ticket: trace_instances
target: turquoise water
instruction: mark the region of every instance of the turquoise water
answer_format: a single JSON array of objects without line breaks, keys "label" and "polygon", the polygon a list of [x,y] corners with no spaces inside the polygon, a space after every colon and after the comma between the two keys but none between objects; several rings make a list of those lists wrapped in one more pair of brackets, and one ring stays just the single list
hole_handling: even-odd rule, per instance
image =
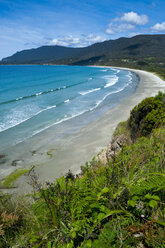
[{"label": "turquoise water", "polygon": [[84,114],[88,112],[95,113],[96,117],[119,102],[124,98],[130,95],[135,91],[138,81],[136,75],[127,71],[116,69],[93,67],[69,66],[55,66],[33,65],[25,65],[21,66],[0,66],[0,147],[0,151],[23,141],[45,130],[50,127]]}]

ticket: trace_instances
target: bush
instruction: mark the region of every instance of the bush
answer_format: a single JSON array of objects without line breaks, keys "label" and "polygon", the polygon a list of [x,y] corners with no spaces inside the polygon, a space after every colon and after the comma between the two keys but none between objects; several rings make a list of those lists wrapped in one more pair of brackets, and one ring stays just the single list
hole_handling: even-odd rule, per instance
[{"label": "bush", "polygon": [[143,136],[149,135],[153,129],[157,128],[161,125],[165,125],[165,96],[162,92],[158,92],[160,93],[155,97],[152,97],[144,99],[141,103],[134,107],[132,111],[131,112],[130,117],[128,123],[130,128],[132,141],[135,142],[138,137]]}]

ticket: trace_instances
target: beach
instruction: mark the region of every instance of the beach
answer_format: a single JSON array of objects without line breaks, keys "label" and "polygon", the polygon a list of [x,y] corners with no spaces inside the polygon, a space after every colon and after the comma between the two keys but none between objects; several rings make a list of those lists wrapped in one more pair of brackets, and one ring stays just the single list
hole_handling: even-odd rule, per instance
[{"label": "beach", "polygon": [[[14,149],[9,150],[10,158],[18,161],[17,165],[12,170],[23,167],[30,167],[34,165],[36,172],[39,176],[41,182],[51,181],[52,182],[57,178],[67,173],[69,169],[76,174],[80,172],[80,167],[92,159],[92,157],[97,155],[101,150],[106,148],[110,141],[115,128],[120,121],[125,121],[129,117],[130,111],[133,107],[146,97],[153,96],[159,91],[165,89],[165,82],[155,75],[149,72],[125,68],[120,68],[134,72],[139,78],[139,83],[135,92],[130,96],[114,107],[108,110],[97,119],[84,126],[80,130],[76,130],[76,125],[78,122],[82,122],[85,117],[84,115],[77,118],[73,121],[70,126],[64,122],[64,123],[52,127],[39,134],[34,139],[30,139],[25,143],[19,145]],[[21,176],[15,184],[16,188],[12,191],[23,193],[32,190],[28,183],[28,176]],[[67,135],[63,136],[62,133],[68,129]],[[15,157],[15,154],[19,154],[19,156]],[[71,120],[67,121],[71,123]]]}]

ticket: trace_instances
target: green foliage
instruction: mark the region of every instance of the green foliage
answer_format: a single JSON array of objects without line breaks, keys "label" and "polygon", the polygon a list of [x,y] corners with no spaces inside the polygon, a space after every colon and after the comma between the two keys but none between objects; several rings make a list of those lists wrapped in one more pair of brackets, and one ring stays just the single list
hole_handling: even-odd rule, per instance
[{"label": "green foliage", "polygon": [[0,247],[4,247],[5,248],[10,247],[14,247],[15,243],[19,247],[26,247],[26,242],[27,238],[26,235],[31,233],[31,230],[35,228],[36,225],[35,218],[32,213],[32,211],[31,207],[25,199],[10,196],[10,195],[1,194],[0,199]]},{"label": "green foliage", "polygon": [[51,159],[53,156],[53,151],[56,149],[52,149],[48,151],[47,150],[47,154]]},{"label": "green foliage", "polygon": [[18,169],[17,169],[9,175],[4,179],[3,178],[2,184],[3,186],[8,187],[12,187],[14,186],[14,182],[23,175],[24,175],[29,172],[30,169],[28,168],[29,169],[23,168],[24,169],[20,168]]},{"label": "green foliage", "polygon": [[161,92],[159,92],[159,93],[156,97],[152,97],[144,99],[141,103],[134,107],[134,108],[131,112],[130,116],[129,123],[128,122],[131,132],[131,137],[134,142],[138,137],[143,136],[145,136],[151,133],[153,129],[165,124],[165,95]]},{"label": "green foliage", "polygon": [[139,139],[132,145],[123,147],[121,152],[112,164],[110,163],[108,167],[96,167],[96,161],[87,164],[83,169],[83,176],[80,175],[75,178],[70,171],[65,177],[59,178],[55,184],[48,184],[47,188],[40,191],[39,198],[35,204],[44,207],[40,210],[45,216],[45,226],[49,224],[53,231],[47,234],[47,239],[41,242],[40,237],[34,243],[39,243],[42,248],[48,240],[57,247],[136,247],[136,245],[141,243],[153,247],[160,247],[163,243],[163,228],[165,188],[164,167],[165,164],[164,159],[165,129],[162,128],[154,131],[150,137],[143,137]]},{"label": "green foliage", "polygon": [[128,122],[126,121],[122,122],[120,122],[117,126],[113,134],[113,136],[117,136],[125,133],[125,134],[129,135]]},{"label": "green foliage", "polygon": [[[10,211],[4,213],[9,222],[4,222],[3,218],[5,206],[5,201],[2,202],[3,208],[0,209],[1,222],[0,223],[0,241],[3,247],[14,247],[14,245],[19,245],[19,247],[51,247],[65,248],[86,247],[97,248],[122,247],[126,248],[137,247],[147,247],[160,248],[164,247],[165,205],[165,127],[161,127],[153,130],[153,126],[148,127],[149,120],[154,119],[148,116],[152,113],[155,117],[155,111],[160,111],[161,107],[164,108],[164,94],[160,93],[157,97],[148,99],[144,101],[133,110],[129,122],[135,121],[140,137],[144,133],[145,137],[136,138],[136,142],[132,144],[123,146],[121,151],[114,160],[104,167],[94,158],[82,168],[82,173],[74,177],[70,170],[65,176],[60,178],[54,183],[47,182],[45,187],[42,186],[35,177],[33,181],[36,193],[32,195],[34,201],[29,208],[31,218],[27,219],[25,216],[25,209],[23,209],[22,214],[18,211]],[[119,136],[127,127],[126,123],[120,123],[118,131]],[[152,130],[151,134],[146,136],[144,130]],[[158,125],[157,119],[152,123],[155,127],[155,121]],[[163,111],[161,118],[164,118]]]}]

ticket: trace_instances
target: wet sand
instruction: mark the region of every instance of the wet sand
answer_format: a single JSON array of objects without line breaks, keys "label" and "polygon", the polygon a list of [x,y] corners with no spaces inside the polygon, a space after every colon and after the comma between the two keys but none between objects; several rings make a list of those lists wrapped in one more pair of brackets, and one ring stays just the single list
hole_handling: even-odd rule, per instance
[{"label": "wet sand", "polygon": [[[76,131],[76,125],[79,121],[83,122],[84,116],[71,121],[71,125],[64,123],[61,125],[50,128],[37,136],[37,139],[30,139],[24,144],[17,147],[17,154],[20,148],[20,155],[18,160],[22,161],[14,168],[25,166],[30,166],[38,164],[40,165],[36,167],[36,171],[41,181],[53,181],[60,176],[65,174],[69,169],[74,173],[80,173],[80,166],[84,164],[97,154],[100,150],[105,148],[109,143],[115,128],[119,122],[125,120],[129,117],[130,111],[133,107],[146,97],[153,96],[160,90],[165,90],[165,82],[155,75],[151,73],[143,71],[124,68],[120,68],[123,69],[130,70],[138,75],[140,81],[136,90],[136,92],[120,103],[107,111],[100,117],[89,124]],[[15,184],[18,188],[15,190],[21,193],[29,191],[30,187],[27,183],[28,179],[23,175]],[[65,129],[66,132],[68,128],[68,135],[63,136],[62,134]],[[14,150],[10,150],[10,154],[14,156]]]}]

